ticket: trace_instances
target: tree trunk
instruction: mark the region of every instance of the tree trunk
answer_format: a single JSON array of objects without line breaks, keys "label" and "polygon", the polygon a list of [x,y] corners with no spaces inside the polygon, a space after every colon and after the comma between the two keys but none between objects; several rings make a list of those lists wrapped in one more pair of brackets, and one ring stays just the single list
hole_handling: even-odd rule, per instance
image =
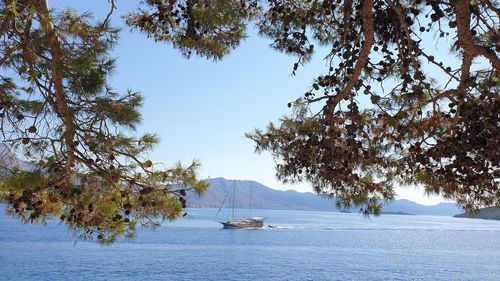
[{"label": "tree trunk", "polygon": [[62,67],[65,63],[62,55],[60,42],[50,15],[48,4],[48,0],[35,0],[34,4],[36,9],[39,20],[46,37],[50,44],[51,50],[51,66],[52,74],[51,78],[54,85],[54,94],[57,108],[53,110],[58,113],[62,119],[66,129],[64,133],[64,141],[66,148],[66,159],[63,183],[69,183],[72,175],[72,168],[74,161],[75,146],[74,145],[75,127],[73,115],[68,105],[67,99],[64,92]]}]

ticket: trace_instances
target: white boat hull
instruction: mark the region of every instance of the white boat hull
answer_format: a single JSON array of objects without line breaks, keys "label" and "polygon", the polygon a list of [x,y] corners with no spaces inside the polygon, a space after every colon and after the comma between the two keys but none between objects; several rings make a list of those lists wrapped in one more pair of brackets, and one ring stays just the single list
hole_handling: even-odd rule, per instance
[{"label": "white boat hull", "polygon": [[264,224],[264,219],[262,218],[246,218],[248,219],[244,219],[236,221],[232,221],[220,222],[223,226],[223,228],[233,229],[240,228],[263,228]]}]

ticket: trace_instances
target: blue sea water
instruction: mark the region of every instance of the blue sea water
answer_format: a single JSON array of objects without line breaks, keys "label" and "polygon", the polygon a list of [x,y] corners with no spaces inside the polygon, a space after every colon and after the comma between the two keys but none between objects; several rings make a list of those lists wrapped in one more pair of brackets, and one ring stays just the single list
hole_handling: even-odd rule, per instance
[{"label": "blue sea water", "polygon": [[71,232],[57,221],[50,221],[45,225],[27,225],[6,216],[4,211],[0,211],[0,280],[344,280],[500,280],[500,221],[491,221],[429,216],[405,216],[389,215],[368,219],[358,214],[267,210],[255,210],[253,214],[267,217],[266,223],[278,226],[259,230],[224,230],[214,218],[216,209],[191,209],[189,216],[173,223],[166,222],[157,230],[141,230],[135,240],[119,242],[111,246],[101,246],[93,242],[75,242]]}]

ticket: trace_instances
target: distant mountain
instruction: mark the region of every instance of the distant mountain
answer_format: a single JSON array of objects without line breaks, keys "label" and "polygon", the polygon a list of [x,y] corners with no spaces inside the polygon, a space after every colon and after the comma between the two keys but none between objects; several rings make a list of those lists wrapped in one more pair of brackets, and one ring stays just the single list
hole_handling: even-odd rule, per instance
[{"label": "distant mountain", "polygon": [[[235,208],[240,208],[244,209],[250,207],[250,197],[252,208],[258,209],[284,209],[322,211],[337,211],[334,200],[329,200],[311,193],[300,193],[292,190],[286,191],[281,191],[272,189],[257,182],[248,180],[234,180],[236,188],[235,197]],[[232,193],[233,180],[227,180],[223,178],[215,178],[207,180],[211,187],[207,194],[200,197],[192,193],[188,195],[187,201],[190,206],[201,207],[212,207],[216,208],[220,207],[225,197],[226,199],[226,206],[229,199],[225,196]]]},{"label": "distant mountain", "polygon": [[430,206],[425,206],[409,200],[403,199],[399,199],[401,200],[396,200],[388,204],[384,207],[384,212],[402,212],[411,214],[422,215],[429,215],[450,216],[454,215],[463,211],[463,209],[452,203],[440,203],[436,205]]},{"label": "distant mountain", "polygon": [[407,213],[400,211],[395,212],[389,211],[382,211],[382,214],[386,214],[399,215],[416,215],[414,214]]},{"label": "distant mountain", "polygon": [[[250,197],[252,202],[252,208],[259,209],[279,209],[321,211],[329,211],[338,212],[335,199],[328,199],[312,193],[301,193],[291,190],[283,191],[272,189],[257,182],[248,180],[236,180],[234,183],[236,187],[235,198],[235,208],[240,208],[245,209],[250,207]],[[214,178],[206,181],[212,186],[207,193],[200,197],[193,193],[188,193],[187,203],[192,207],[206,207],[219,208],[225,199],[225,207],[227,207],[228,198],[232,193],[233,180],[229,180],[222,178]],[[384,207],[384,213],[390,213],[424,215],[433,215],[452,216],[463,211],[453,203],[443,203],[433,206],[424,206],[408,200],[395,200]],[[354,212],[358,211],[353,209]]]},{"label": "distant mountain", "polygon": [[454,217],[461,218],[475,218],[479,219],[496,220],[500,220],[500,207],[490,207],[488,208],[484,208],[479,210],[479,212],[475,213],[471,213],[467,212],[455,215]]},{"label": "distant mountain", "polygon": [[8,170],[15,169],[26,171],[33,170],[37,167],[32,163],[25,161],[21,160],[18,158],[16,156],[5,144],[0,143],[0,175],[5,174],[3,175],[8,174]]}]

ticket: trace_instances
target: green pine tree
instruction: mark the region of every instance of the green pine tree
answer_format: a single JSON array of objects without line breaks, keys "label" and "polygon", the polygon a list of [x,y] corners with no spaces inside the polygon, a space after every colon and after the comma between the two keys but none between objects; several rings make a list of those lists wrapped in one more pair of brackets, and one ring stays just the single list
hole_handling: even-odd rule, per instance
[{"label": "green pine tree", "polygon": [[4,175],[0,184],[0,198],[7,200],[15,214],[25,221],[33,222],[56,216],[71,228],[83,239],[97,239],[102,243],[111,243],[121,236],[133,238],[137,224],[154,227],[164,219],[172,220],[184,213],[186,189],[192,189],[201,195],[207,188],[207,184],[199,179],[196,172],[199,166],[196,162],[186,167],[178,166],[166,169],[158,169],[146,155],[159,141],[155,135],[132,136],[126,133],[134,129],[142,118],[139,111],[143,98],[138,92],[129,91],[121,95],[108,86],[107,79],[114,70],[116,62],[108,55],[118,41],[118,30],[111,27],[108,20],[96,21],[87,13],[79,15],[69,10],[58,13],[50,12],[47,1],[37,0],[33,1],[3,1],[0,14],[1,55],[0,102],[1,142],[5,145],[3,153],[6,158],[6,151],[19,154],[36,165],[30,169],[18,169],[8,161],[3,161]]}]

